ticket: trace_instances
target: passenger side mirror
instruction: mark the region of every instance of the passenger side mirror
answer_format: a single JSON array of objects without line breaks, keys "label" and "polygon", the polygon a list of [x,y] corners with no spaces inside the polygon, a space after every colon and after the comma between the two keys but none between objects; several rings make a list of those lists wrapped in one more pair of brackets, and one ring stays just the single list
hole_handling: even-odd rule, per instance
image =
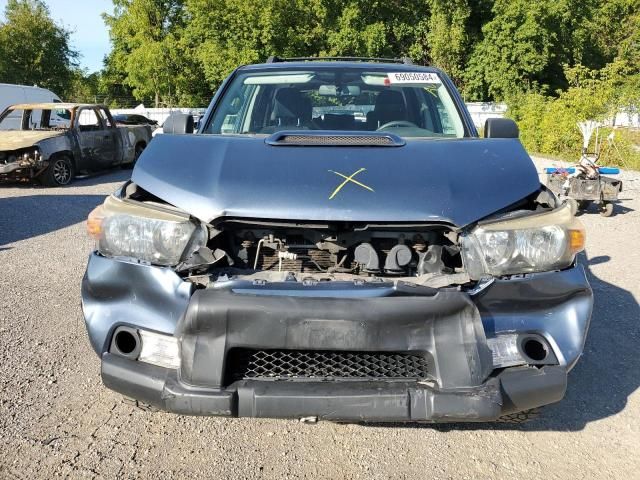
[{"label": "passenger side mirror", "polygon": [[486,120],[484,128],[484,138],[519,138],[519,130],[517,125],[513,120],[505,118],[490,118]]},{"label": "passenger side mirror", "polygon": [[180,113],[172,113],[165,121],[163,125],[163,133],[168,134],[189,134],[193,133],[194,129],[194,121],[192,115],[188,114]]}]

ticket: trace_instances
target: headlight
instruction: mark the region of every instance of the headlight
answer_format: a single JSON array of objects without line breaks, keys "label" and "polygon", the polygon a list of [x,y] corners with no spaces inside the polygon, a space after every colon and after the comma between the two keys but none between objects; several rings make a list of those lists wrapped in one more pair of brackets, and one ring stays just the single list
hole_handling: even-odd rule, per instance
[{"label": "headlight", "polygon": [[90,236],[96,239],[98,252],[106,256],[132,258],[158,265],[175,265],[206,243],[207,237],[205,228],[192,222],[188,216],[180,213],[130,202],[125,202],[110,195],[106,201],[89,214],[87,225]]},{"label": "headlight", "polygon": [[574,217],[568,204],[566,204],[556,210],[509,219],[501,219],[481,224],[471,232],[461,237],[463,260],[469,276],[476,280],[488,275],[495,276],[546,271],[568,267],[573,261],[576,254],[584,248],[585,236],[584,228],[579,220]]}]

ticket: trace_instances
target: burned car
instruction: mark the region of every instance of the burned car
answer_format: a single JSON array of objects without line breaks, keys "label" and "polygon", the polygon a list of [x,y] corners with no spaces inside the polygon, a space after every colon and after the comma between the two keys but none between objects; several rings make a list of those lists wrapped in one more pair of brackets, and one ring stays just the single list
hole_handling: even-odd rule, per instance
[{"label": "burned car", "polygon": [[117,126],[108,108],[102,105],[62,103],[49,103],[12,105],[0,114],[0,180],[37,180],[45,186],[57,187],[69,184],[78,172],[88,172],[102,170],[117,165],[125,166],[133,165],[151,139],[151,128],[147,126]]},{"label": "burned car", "polygon": [[592,308],[592,292],[576,255],[584,248],[585,230],[569,209],[541,184],[533,163],[519,141],[517,126],[508,119],[489,119],[481,139],[452,81],[438,69],[391,61],[273,60],[269,63],[239,67],[222,84],[195,134],[190,115],[169,117],[161,134],[143,153],[128,181],[88,216],[88,231],[97,240],[82,283],[82,305],[91,346],[100,357],[103,383],[137,404],[182,414],[290,418],[352,422],[449,422],[528,418],[536,408],[563,399],[568,373],[582,353]]}]

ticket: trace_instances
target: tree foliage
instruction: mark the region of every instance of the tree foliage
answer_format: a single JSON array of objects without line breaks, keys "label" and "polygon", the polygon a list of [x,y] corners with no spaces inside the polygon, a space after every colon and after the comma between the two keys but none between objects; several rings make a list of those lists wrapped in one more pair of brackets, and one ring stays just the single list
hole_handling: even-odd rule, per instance
[{"label": "tree foliage", "polygon": [[640,79],[640,0],[413,0],[263,0],[254,3],[241,0],[113,0],[114,10],[103,15],[113,44],[102,71],[95,77],[74,68],[78,54],[69,47],[69,32],[52,22],[43,0],[9,0],[5,22],[0,25],[0,80],[12,82],[38,83],[58,91],[73,88],[75,97],[99,96],[110,104],[144,102],[159,105],[206,105],[219,84],[238,65],[263,61],[270,56],[357,56],[396,57],[409,56],[415,63],[438,65],[455,80],[467,100],[508,100],[530,92],[555,97],[575,87],[575,73],[593,72],[617,90],[618,104],[631,105]]},{"label": "tree foliage", "polygon": [[[521,141],[530,152],[546,154],[575,161],[581,152],[582,138],[576,124],[581,121],[594,120],[606,123],[615,122],[615,117],[620,113],[637,113],[640,102],[639,74],[627,76],[622,62],[618,60],[599,70],[593,70],[580,65],[573,67],[565,66],[565,74],[570,86],[555,97],[546,96],[536,92],[520,93],[510,97],[508,115],[518,123]],[[640,153],[630,140],[632,133],[628,131],[618,130],[616,134],[618,138],[616,156],[611,156],[606,160],[610,163],[620,163],[624,158],[626,166],[633,166],[640,169]]]},{"label": "tree foliage", "polygon": [[40,0],[9,0],[4,13],[5,20],[0,23],[0,82],[19,84],[36,85],[47,88],[62,96],[69,92],[73,84],[78,54],[69,44],[70,32],[54,22],[46,5]]},{"label": "tree foliage", "polygon": [[522,92],[532,91],[552,96],[569,87],[565,66],[573,67],[579,65],[598,70],[617,60],[618,69],[630,72],[638,65],[639,47],[638,0],[410,0],[267,0],[251,3],[240,0],[115,0],[115,12],[105,17],[111,31],[113,49],[107,63],[113,74],[118,72],[137,97],[196,103],[211,93],[237,65],[262,61],[271,56],[307,56],[330,55],[391,57],[409,56],[417,62],[439,66],[452,76],[468,100],[501,100]]},{"label": "tree foliage", "polygon": [[429,4],[430,10],[430,18],[428,24],[428,31],[426,35],[429,55],[433,63],[440,66],[458,83],[462,82],[463,75],[468,56],[467,52],[470,46],[471,35],[468,30],[468,24],[471,14],[471,8],[467,0],[430,0]]},{"label": "tree foliage", "polygon": [[177,79],[180,75],[182,60],[180,53],[180,37],[184,23],[184,8],[181,0],[114,0],[114,14],[104,14],[105,22],[109,28],[112,42],[114,47],[108,59],[109,65],[116,71],[120,71],[125,84],[132,88],[135,96],[139,98],[152,98],[156,107],[174,97],[179,98],[181,93]]}]

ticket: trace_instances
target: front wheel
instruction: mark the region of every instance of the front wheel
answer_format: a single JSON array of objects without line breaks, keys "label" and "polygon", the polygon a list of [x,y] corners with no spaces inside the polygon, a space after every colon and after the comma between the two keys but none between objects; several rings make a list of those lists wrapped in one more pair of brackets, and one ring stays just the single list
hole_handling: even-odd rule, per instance
[{"label": "front wheel", "polygon": [[71,182],[75,175],[75,169],[73,163],[69,157],[65,156],[60,156],[51,160],[48,167],[41,176],[41,182],[44,186],[53,187],[59,187],[68,185]]}]

